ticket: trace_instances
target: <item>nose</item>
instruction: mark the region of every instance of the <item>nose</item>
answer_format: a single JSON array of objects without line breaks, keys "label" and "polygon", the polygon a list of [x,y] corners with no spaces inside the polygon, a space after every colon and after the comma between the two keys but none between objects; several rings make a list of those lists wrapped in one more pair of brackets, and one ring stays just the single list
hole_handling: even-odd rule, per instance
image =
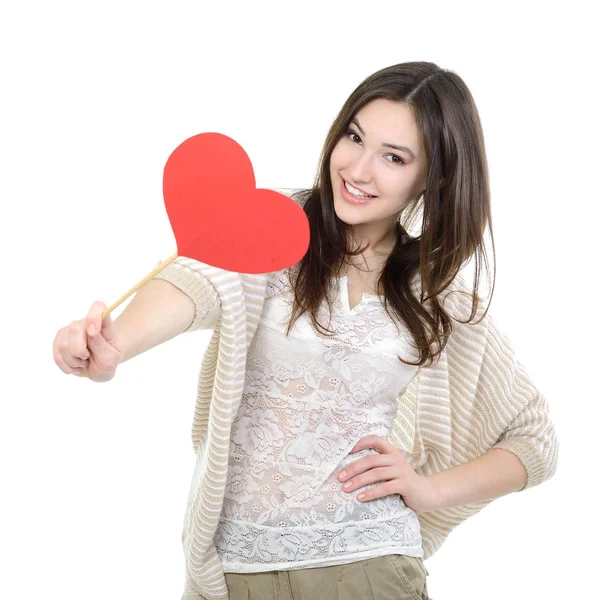
[{"label": "nose", "polygon": [[349,170],[349,174],[352,178],[354,182],[358,184],[361,183],[365,184],[370,182],[372,178],[372,169],[371,158],[366,151],[357,156],[351,165]]}]

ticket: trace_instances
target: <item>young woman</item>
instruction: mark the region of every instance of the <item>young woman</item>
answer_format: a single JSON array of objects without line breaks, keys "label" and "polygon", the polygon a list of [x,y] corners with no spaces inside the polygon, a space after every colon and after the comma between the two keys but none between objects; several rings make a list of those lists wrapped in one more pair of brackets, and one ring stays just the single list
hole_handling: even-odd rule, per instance
[{"label": "young woman", "polygon": [[[215,330],[202,364],[192,439],[197,458],[183,534],[187,573],[184,599],[367,599],[428,598],[424,560],[437,550],[452,528],[496,497],[538,484],[554,475],[558,445],[545,403],[482,305],[477,290],[486,228],[493,242],[487,165],[480,120],[472,97],[461,78],[428,62],[394,64],[369,76],[350,95],[329,130],[314,186],[293,194],[307,215],[312,239],[307,253],[295,267],[264,275],[233,274],[181,256],[141,290],[116,322],[99,317],[104,304],[95,302],[87,317],[59,331],[55,340],[55,361],[62,370],[102,382],[113,377],[118,364],[182,332],[208,327]],[[475,257],[475,284],[469,289],[459,271]],[[420,215],[420,228],[408,233]]]}]

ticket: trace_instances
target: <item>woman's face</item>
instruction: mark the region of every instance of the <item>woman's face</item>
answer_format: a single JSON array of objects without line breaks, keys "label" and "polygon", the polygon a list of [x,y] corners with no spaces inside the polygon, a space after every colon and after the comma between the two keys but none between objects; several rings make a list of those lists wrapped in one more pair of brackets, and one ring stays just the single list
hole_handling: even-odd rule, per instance
[{"label": "woman's face", "polygon": [[[425,187],[427,168],[424,152],[420,144],[418,129],[410,108],[405,104],[385,99],[376,99],[363,107],[355,116],[344,135],[335,146],[330,161],[330,172],[333,189],[334,206],[337,216],[344,222],[355,227],[357,233],[362,233],[379,241],[394,225],[402,208],[411,200],[419,196]],[[350,195],[357,192],[376,197],[367,200]],[[346,191],[345,183],[357,189]],[[393,148],[389,146],[406,147],[406,149]]]}]

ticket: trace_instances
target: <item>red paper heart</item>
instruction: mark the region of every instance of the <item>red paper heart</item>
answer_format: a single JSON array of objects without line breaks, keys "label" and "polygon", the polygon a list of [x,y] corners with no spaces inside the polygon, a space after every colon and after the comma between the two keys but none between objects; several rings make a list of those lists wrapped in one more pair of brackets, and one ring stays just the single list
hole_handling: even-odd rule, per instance
[{"label": "red paper heart", "polygon": [[176,148],[169,157],[164,169],[163,192],[167,212],[177,243],[177,254],[230,271],[242,273],[268,273],[294,265],[301,260],[308,249],[310,234],[308,220],[301,206],[287,196],[271,190],[257,189],[252,165],[244,149],[232,139],[220,133],[203,133],[189,138]]}]

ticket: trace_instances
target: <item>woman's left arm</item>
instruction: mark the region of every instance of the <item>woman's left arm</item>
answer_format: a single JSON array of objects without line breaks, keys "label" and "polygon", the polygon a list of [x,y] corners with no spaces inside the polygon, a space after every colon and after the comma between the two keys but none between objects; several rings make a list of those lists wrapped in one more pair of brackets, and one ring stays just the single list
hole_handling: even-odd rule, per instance
[{"label": "woman's left arm", "polygon": [[[456,417],[440,423],[433,418],[420,426],[438,435],[426,441],[438,465],[441,456],[448,465],[452,455],[462,455],[464,462],[439,469],[433,462],[413,468],[414,456],[410,462],[401,449],[407,444],[395,433],[394,442],[373,434],[361,438],[350,452],[371,448],[379,452],[358,459],[339,474],[339,480],[344,482],[344,491],[351,492],[371,483],[385,482],[378,486],[361,492],[357,497],[361,502],[396,493],[402,495],[406,505],[421,513],[458,507],[480,510],[482,504],[512,492],[525,490],[551,478],[556,471],[559,446],[546,399],[533,383],[512,349],[510,342],[498,329],[490,316],[477,326],[485,328],[485,339],[477,372],[477,386],[459,385],[468,379],[463,373],[470,357],[477,354],[477,336],[455,338],[451,358],[440,365],[426,381],[417,382],[423,394],[423,413],[429,415],[440,407],[446,410],[441,415]],[[444,392],[454,394],[455,407],[450,399],[444,405]],[[459,515],[451,515],[456,523],[465,519]],[[422,444],[419,450],[427,457]],[[450,363],[453,367],[452,373],[447,369]]]},{"label": "woman's left arm", "polygon": [[[479,457],[461,465],[435,473],[427,477],[435,492],[437,508],[447,508],[491,500],[516,491],[522,491],[546,481],[555,474],[559,445],[554,426],[550,416],[548,404],[544,396],[535,386],[522,365],[517,359],[507,338],[490,318],[488,322],[488,348],[496,348],[493,361],[486,357],[489,368],[485,377],[480,382],[482,396],[488,405],[497,393],[499,401],[503,395],[525,399],[524,405],[505,428],[498,440],[489,450]],[[505,360],[510,366],[500,367]]]},{"label": "woman's left arm", "polygon": [[527,472],[521,461],[515,454],[501,448],[493,448],[480,457],[458,466],[439,472],[427,477],[434,491],[433,498],[433,504],[426,510],[431,510],[461,506],[478,502],[492,500],[510,493],[522,490],[527,482]]}]

